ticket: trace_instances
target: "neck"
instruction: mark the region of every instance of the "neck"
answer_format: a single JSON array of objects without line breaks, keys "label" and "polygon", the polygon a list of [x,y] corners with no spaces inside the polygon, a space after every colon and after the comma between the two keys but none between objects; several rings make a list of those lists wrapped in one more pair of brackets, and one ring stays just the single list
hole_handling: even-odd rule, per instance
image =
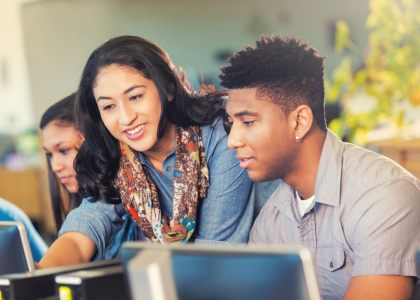
[{"label": "neck", "polygon": [[297,145],[297,154],[290,172],[284,179],[285,182],[293,187],[303,199],[307,199],[311,197],[315,194],[315,185],[318,168],[321,155],[326,136],[327,134],[318,129],[311,129],[299,145]]},{"label": "neck", "polygon": [[163,167],[162,169],[163,162],[172,150],[175,144],[175,138],[176,126],[168,121],[167,123],[164,136],[158,140],[154,146],[150,149],[141,153],[150,161],[153,166],[157,170],[161,173],[163,173]]}]

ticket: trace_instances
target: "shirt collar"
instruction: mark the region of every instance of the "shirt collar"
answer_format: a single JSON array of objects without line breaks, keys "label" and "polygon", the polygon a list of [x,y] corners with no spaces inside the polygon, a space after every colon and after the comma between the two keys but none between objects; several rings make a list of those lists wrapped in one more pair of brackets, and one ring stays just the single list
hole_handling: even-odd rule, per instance
[{"label": "shirt collar", "polygon": [[315,201],[321,203],[334,206],[339,207],[340,203],[340,195],[342,175],[342,161],[344,149],[344,144],[331,130],[327,129],[327,133],[320,159],[315,185]]},{"label": "shirt collar", "polygon": [[[315,185],[315,199],[314,203],[317,202],[338,207],[339,207],[340,203],[341,176],[342,168],[342,158],[344,150],[344,143],[331,131],[328,128],[320,159]],[[275,192],[275,197],[276,201],[274,204],[280,211],[291,219],[295,219],[294,196],[294,188],[282,181],[281,186]]]},{"label": "shirt collar", "polygon": [[[136,151],[138,155],[137,155],[141,164],[144,165],[146,165],[150,167],[151,165],[148,159],[140,152]],[[165,160],[169,158],[170,157],[175,153],[176,147],[176,133],[175,135],[174,142],[174,146],[170,153],[169,153],[165,159]]]}]

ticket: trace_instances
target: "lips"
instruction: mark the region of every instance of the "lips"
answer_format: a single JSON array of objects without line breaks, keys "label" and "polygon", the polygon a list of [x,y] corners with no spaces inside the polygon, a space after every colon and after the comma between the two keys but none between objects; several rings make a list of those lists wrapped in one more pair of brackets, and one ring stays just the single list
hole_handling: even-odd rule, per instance
[{"label": "lips", "polygon": [[244,157],[237,157],[240,161],[240,167],[242,168],[246,168],[251,164],[254,159],[253,157],[246,158]]},{"label": "lips", "polygon": [[68,182],[73,176],[63,176],[65,177],[60,177],[60,180],[62,184],[64,184]]},{"label": "lips", "polygon": [[141,138],[144,134],[146,130],[147,124],[140,124],[133,126],[125,130],[124,129],[124,134],[128,139],[132,140],[136,140]]}]

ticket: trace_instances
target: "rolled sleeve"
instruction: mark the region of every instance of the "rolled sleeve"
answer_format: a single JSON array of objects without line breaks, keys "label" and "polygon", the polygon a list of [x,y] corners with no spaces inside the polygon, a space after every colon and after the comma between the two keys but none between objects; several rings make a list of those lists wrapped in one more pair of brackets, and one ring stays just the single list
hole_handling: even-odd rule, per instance
[{"label": "rolled sleeve", "polygon": [[93,240],[97,247],[97,252],[92,259],[92,261],[101,260],[107,258],[105,254],[107,246],[114,235],[122,229],[124,221],[120,215],[115,210],[116,205],[106,203],[100,200],[92,202],[84,198],[82,204],[68,215],[59,233],[59,237],[68,232],[79,232],[86,235]]},{"label": "rolled sleeve", "polygon": [[367,275],[390,275],[413,276],[419,278],[420,270],[416,260],[417,248],[420,242],[420,188],[411,182],[403,179],[392,179],[371,188],[360,196],[353,209],[355,218],[360,218],[354,230],[354,264],[352,276]]}]

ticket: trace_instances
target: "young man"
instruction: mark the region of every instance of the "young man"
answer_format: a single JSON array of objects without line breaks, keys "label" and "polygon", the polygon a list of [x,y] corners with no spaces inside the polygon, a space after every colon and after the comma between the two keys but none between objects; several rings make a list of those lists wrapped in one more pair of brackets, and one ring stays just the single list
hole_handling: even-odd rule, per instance
[{"label": "young man", "polygon": [[420,275],[420,269],[414,257],[420,241],[420,182],[396,163],[380,155],[342,141],[326,127],[324,107],[324,58],[313,48],[293,37],[282,38],[279,34],[272,37],[263,36],[256,43],[256,48],[247,47],[230,58],[230,66],[221,68],[221,85],[229,89],[227,107],[230,129],[228,144],[230,148],[236,148],[241,168],[246,168],[252,181],[266,181],[281,178],[283,182],[265,205],[251,230],[249,242],[256,245],[278,244],[301,245],[310,250],[316,266],[323,299],[410,299],[414,286]]}]

